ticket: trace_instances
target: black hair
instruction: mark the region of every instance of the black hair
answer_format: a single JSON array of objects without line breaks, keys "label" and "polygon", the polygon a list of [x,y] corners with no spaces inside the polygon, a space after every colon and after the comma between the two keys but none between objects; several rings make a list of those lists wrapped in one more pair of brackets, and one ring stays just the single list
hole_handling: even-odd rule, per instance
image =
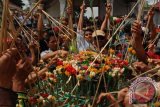
[{"label": "black hair", "polygon": [[93,29],[91,28],[87,28],[83,31],[88,32],[86,31],[93,32]]},{"label": "black hair", "polygon": [[47,32],[46,39],[47,43],[48,43],[51,37],[56,37],[54,38],[58,37],[58,34],[54,32],[51,30]]},{"label": "black hair", "polygon": [[128,22],[125,22],[128,24],[125,25],[123,29],[124,33],[127,33],[130,37],[131,35],[131,27],[134,21],[134,19],[132,19]]},{"label": "black hair", "polygon": [[124,27],[123,31],[128,34],[130,35],[131,33],[131,24],[128,24]]}]

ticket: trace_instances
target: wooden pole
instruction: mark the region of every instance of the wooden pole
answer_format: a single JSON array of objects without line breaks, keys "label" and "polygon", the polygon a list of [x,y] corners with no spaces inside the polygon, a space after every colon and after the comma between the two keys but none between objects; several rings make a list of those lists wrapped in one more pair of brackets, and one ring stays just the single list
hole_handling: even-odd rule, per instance
[{"label": "wooden pole", "polygon": [[141,21],[141,17],[142,15],[143,9],[145,2],[145,0],[141,0],[141,3],[140,8],[138,13],[137,20],[139,23]]},{"label": "wooden pole", "polygon": [[39,3],[40,5],[43,0],[39,0],[35,5],[30,11],[25,18],[18,29],[15,36],[14,37],[14,41],[12,43],[10,47],[13,47],[15,45],[15,41],[17,38],[17,37],[21,31],[24,25],[27,20],[32,14],[32,13],[39,5]]},{"label": "wooden pole", "polygon": [[[69,17],[68,21],[69,25],[69,28],[73,30],[73,14],[70,14]],[[67,0],[68,7],[72,8],[73,11],[73,0]],[[70,38],[74,38],[74,33],[72,31],[72,37]]]},{"label": "wooden pole", "polygon": [[15,40],[18,35],[20,31],[21,32],[22,29],[24,25],[27,20],[31,15],[32,13],[39,5],[43,0],[39,0],[35,5],[30,11],[25,18],[21,24],[17,31],[17,33],[15,37]]},{"label": "wooden pole", "polygon": [[7,49],[7,45],[5,41],[7,38],[7,23],[8,9],[9,0],[3,0],[3,7],[2,20],[1,26],[1,30],[0,34],[1,32],[0,39],[0,53],[1,53],[5,50]]}]

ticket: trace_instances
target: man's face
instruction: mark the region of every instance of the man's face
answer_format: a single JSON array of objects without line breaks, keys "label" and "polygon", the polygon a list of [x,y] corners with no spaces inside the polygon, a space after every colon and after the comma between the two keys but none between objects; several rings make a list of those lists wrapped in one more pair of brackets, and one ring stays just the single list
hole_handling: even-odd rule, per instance
[{"label": "man's face", "polygon": [[[104,47],[104,46],[106,43],[106,38],[103,36],[98,36],[93,38],[94,40],[94,44],[97,48],[99,45],[100,48]],[[97,40],[98,40],[98,41],[97,42]]]},{"label": "man's face", "polygon": [[57,40],[55,36],[52,36],[52,38],[51,36],[48,44],[48,46],[52,51],[56,51],[57,50],[58,38]]},{"label": "man's face", "polygon": [[92,40],[92,32],[90,31],[86,31],[84,35],[84,36],[86,40],[91,42]]}]

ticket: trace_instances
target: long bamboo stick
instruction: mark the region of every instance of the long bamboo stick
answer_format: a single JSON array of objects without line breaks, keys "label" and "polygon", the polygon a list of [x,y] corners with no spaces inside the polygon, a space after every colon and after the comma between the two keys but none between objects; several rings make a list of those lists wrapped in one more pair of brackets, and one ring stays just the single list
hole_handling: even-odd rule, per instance
[{"label": "long bamboo stick", "polygon": [[[68,26],[66,26],[59,22],[55,19],[52,17],[50,16],[52,15],[50,15],[43,10],[42,11],[44,14],[45,15],[51,19],[53,21],[54,21],[59,25],[61,25],[64,30],[70,35],[72,34],[68,31],[74,32],[72,33],[77,34],[79,33],[75,32],[72,28],[71,30]],[[69,31],[67,30],[68,28],[69,30]]]},{"label": "long bamboo stick", "polygon": [[146,0],[141,0],[141,3],[140,8],[138,13],[137,20],[139,23],[141,20],[141,18],[142,14],[145,1]]},{"label": "long bamboo stick", "polygon": [[17,31],[13,42],[11,46],[12,47],[16,39],[19,34],[19,31],[20,33],[24,25],[27,20],[31,15],[33,12],[39,5],[43,0],[39,0],[35,5],[30,11],[25,18],[21,24]]},{"label": "long bamboo stick", "polygon": [[[142,44],[144,44],[146,37],[149,32],[148,33],[149,29],[149,26],[151,22],[151,16],[149,15],[147,23],[146,28],[144,35],[143,41]],[[155,0],[154,1],[154,3],[151,7],[151,9],[155,7],[157,3]]]},{"label": "long bamboo stick", "polygon": [[[69,28],[73,30],[73,14],[70,14],[69,17],[68,21],[69,23]],[[68,6],[68,7],[72,8],[73,11],[73,1],[71,0],[67,0]],[[72,34],[71,38],[75,38],[73,31]]]},{"label": "long bamboo stick", "polygon": [[[52,23],[57,26],[59,30],[64,34],[67,35],[68,39],[72,40],[71,39],[70,37],[72,34],[68,31],[68,30],[63,27],[62,27],[70,36],[69,36],[58,26],[57,25],[57,24],[60,25],[62,24],[58,23],[56,23],[58,22],[53,19],[55,18],[53,18],[44,11],[43,10],[41,11],[45,14],[43,15],[46,15],[47,19],[52,22]],[[55,22],[54,23],[54,21],[55,21]],[[62,26],[63,26],[64,25],[62,25]]]},{"label": "long bamboo stick", "polygon": [[1,29],[0,42],[0,53],[1,53],[7,48],[6,44],[7,46],[6,42],[3,41],[6,40],[7,36],[7,22],[8,8],[9,0],[3,0],[3,9],[2,18]]},{"label": "long bamboo stick", "polygon": [[16,31],[13,20],[14,20],[13,15],[9,9],[8,15],[9,27],[9,32],[13,35],[15,35]]},{"label": "long bamboo stick", "polygon": [[148,72],[145,72],[135,77],[128,81],[131,82],[136,79],[140,77],[150,73],[153,72],[157,72],[160,68],[160,66],[157,67],[152,69],[147,71]]},{"label": "long bamboo stick", "polygon": [[25,18],[20,26],[17,31],[17,36],[18,34],[21,30],[21,29],[27,20],[31,15],[32,13],[39,5],[43,0],[39,0],[35,5],[30,11]]}]

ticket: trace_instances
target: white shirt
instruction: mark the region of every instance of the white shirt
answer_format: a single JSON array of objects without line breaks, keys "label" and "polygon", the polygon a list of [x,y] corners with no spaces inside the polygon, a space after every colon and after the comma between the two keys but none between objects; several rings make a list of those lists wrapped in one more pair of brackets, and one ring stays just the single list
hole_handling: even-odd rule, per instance
[{"label": "white shirt", "polygon": [[42,52],[41,52],[40,56],[41,54],[41,58],[42,57],[48,54],[49,53],[54,52],[50,49],[46,50]]},{"label": "white shirt", "polygon": [[78,51],[80,52],[81,51],[86,51],[88,49],[95,50],[91,43],[90,43],[87,41],[85,39],[83,35],[84,35],[84,32],[82,30],[78,30],[77,28],[77,39],[76,37]]}]

